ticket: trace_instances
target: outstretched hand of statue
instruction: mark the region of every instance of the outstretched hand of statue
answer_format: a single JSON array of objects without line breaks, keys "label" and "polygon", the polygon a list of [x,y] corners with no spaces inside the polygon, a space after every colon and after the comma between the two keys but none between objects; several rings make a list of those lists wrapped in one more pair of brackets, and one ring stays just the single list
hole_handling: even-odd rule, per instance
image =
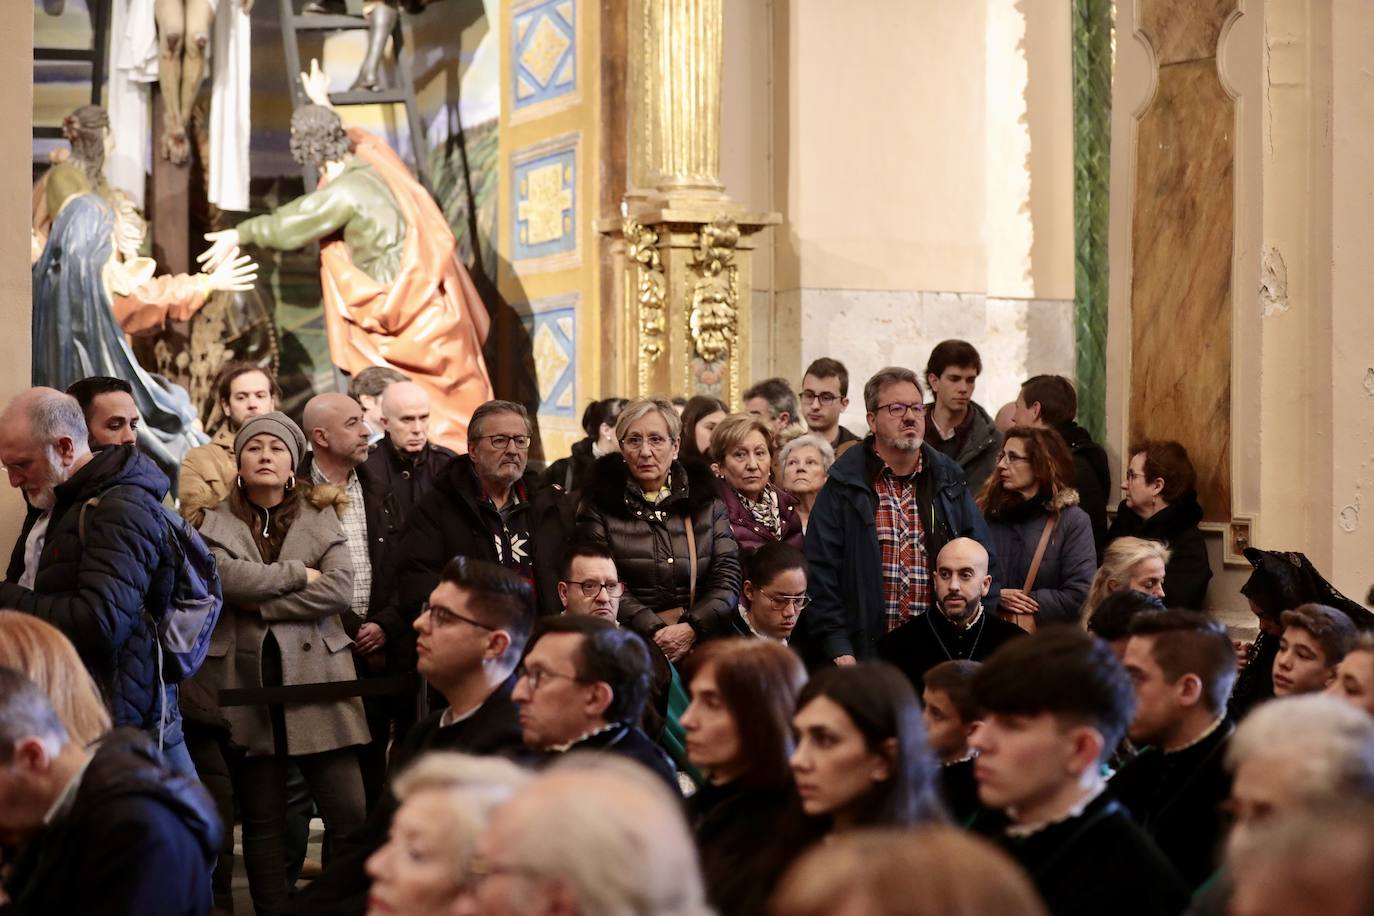
[{"label": "outstretched hand of statue", "polygon": [[203,238],[212,243],[210,247],[197,256],[197,262],[203,265],[203,269],[208,272],[214,272],[225,260],[232,259],[236,254],[240,246],[239,234],[236,229],[227,229],[215,232],[207,233]]},{"label": "outstretched hand of statue", "polygon": [[323,107],[333,109],[329,96],[329,83],[328,76],[320,66],[318,59],[312,58],[309,72],[301,72],[300,77],[305,95],[313,104]]},{"label": "outstretched hand of statue", "polygon": [[212,269],[203,274],[208,291],[244,291],[254,288],[257,279],[258,265],[249,255],[240,255],[240,250],[236,247]]}]

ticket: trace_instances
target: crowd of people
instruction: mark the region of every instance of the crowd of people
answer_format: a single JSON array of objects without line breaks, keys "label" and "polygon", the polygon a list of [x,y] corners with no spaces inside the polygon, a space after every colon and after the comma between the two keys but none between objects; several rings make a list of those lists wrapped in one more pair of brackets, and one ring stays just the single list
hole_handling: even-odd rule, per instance
[{"label": "crowd of people", "polygon": [[[1179,442],[1145,441],[1130,446],[1114,513],[1108,453],[1079,425],[1073,383],[1048,374],[1027,379],[1014,402],[991,414],[972,399],[983,364],[974,346],[954,339],[935,346],[922,372],[887,366],[862,385],[863,436],[839,424],[850,403],[847,367],[828,357],[811,363],[799,384],[768,378],[732,406],[712,397],[597,400],[583,414],[584,439],[542,470],[530,460],[537,432],[524,405],[493,399],[472,413],[464,455],[428,441],[428,391],[390,368],[368,369],[288,418],[269,370],[242,362],[224,368],[213,440],[189,452],[174,483],[135,444],[140,418],[127,381],[104,377],[20,393],[0,415],[0,459],[29,506],[0,594],[0,913],[194,915],[233,913],[236,869],[258,914],[643,914],[1146,914],[1354,916],[1374,909],[1374,614],[1337,592],[1301,553],[1246,550],[1254,569],[1244,588],[1260,634],[1241,643],[1206,612],[1210,570],[1193,465]],[[324,823],[322,863],[308,862],[309,823]]]}]

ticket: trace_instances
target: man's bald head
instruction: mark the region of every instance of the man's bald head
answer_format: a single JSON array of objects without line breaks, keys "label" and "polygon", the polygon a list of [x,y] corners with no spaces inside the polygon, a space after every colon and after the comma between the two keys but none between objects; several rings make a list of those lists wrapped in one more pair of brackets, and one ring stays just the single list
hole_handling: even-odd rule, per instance
[{"label": "man's bald head", "polygon": [[[546,904],[560,902],[566,911],[582,913],[707,914],[695,848],[678,802],[647,769],[627,759],[580,753],[566,759],[528,785],[495,814],[480,846],[484,860],[511,866],[536,868],[541,879],[529,882],[483,882],[476,890],[481,913],[499,914],[543,911]],[[637,863],[633,870],[623,867],[628,860]]]},{"label": "man's bald head", "polygon": [[0,460],[7,470],[11,486],[23,491],[30,504],[43,509],[51,508],[55,501],[54,488],[68,479],[88,461],[90,456],[87,425],[79,403],[74,397],[51,388],[37,387],[22,392],[14,398],[0,415]]},{"label": "man's bald head", "polygon": [[423,387],[413,381],[397,381],[386,388],[381,397],[382,427],[398,451],[414,454],[421,452],[427,443],[431,405],[429,395]]},{"label": "man's bald head", "polygon": [[935,566],[934,585],[937,604],[945,617],[962,626],[973,620],[981,607],[981,599],[988,594],[991,584],[991,577],[988,573],[989,557],[985,547],[971,538],[961,537],[949,541],[938,554]]},{"label": "man's bald head", "polygon": [[323,456],[323,463],[351,469],[366,460],[368,453],[368,429],[363,420],[363,410],[356,400],[343,393],[324,393],[316,396],[306,403],[302,418],[304,430],[319,461]]}]

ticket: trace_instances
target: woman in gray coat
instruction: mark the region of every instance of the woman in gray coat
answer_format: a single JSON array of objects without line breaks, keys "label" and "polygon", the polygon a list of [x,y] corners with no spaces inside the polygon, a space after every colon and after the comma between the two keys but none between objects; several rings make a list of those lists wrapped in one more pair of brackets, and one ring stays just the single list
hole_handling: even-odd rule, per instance
[{"label": "woman in gray coat", "polygon": [[[252,418],[234,438],[240,478],[228,497],[206,514],[199,531],[217,558],[226,606],[212,638],[207,666],[222,687],[233,688],[355,681],[357,675],[341,615],[350,612],[353,571],[339,515],[344,499],[339,488],[294,480],[306,443],[301,430],[281,412]],[[242,814],[244,858],[255,908],[260,913],[276,913],[289,900],[283,843],[286,807],[286,757],[296,763],[309,784],[325,824],[326,840],[352,832],[365,821],[364,795],[355,747],[370,740],[361,700],[353,698],[272,706],[233,706],[224,708],[232,745],[243,750],[238,796]]]},{"label": "woman in gray coat", "polygon": [[[1068,485],[1074,474],[1073,459],[1063,438],[1053,429],[1015,427],[1007,432],[997,462],[978,499],[990,533],[989,548],[1000,558],[1002,574],[999,612],[1020,624],[1030,619],[1037,626],[1060,623],[1075,623],[1096,571],[1096,554],[1090,518],[1078,505],[1078,494]],[[1031,569],[1048,525],[1050,532],[1032,582]]]}]

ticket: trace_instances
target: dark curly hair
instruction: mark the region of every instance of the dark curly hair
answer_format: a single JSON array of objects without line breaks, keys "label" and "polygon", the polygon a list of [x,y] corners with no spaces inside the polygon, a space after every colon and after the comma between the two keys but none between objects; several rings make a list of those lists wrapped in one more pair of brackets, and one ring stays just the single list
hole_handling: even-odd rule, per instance
[{"label": "dark curly hair", "polygon": [[86,105],[78,108],[64,118],[62,125],[63,136],[71,145],[73,161],[80,166],[94,189],[104,183],[103,170],[105,154],[105,134],[111,125],[106,109],[98,105]]},{"label": "dark curly hair", "polygon": [[337,114],[331,109],[316,105],[305,105],[295,111],[292,118],[289,147],[292,158],[301,165],[319,167],[328,162],[340,161],[352,151],[352,146]]}]

